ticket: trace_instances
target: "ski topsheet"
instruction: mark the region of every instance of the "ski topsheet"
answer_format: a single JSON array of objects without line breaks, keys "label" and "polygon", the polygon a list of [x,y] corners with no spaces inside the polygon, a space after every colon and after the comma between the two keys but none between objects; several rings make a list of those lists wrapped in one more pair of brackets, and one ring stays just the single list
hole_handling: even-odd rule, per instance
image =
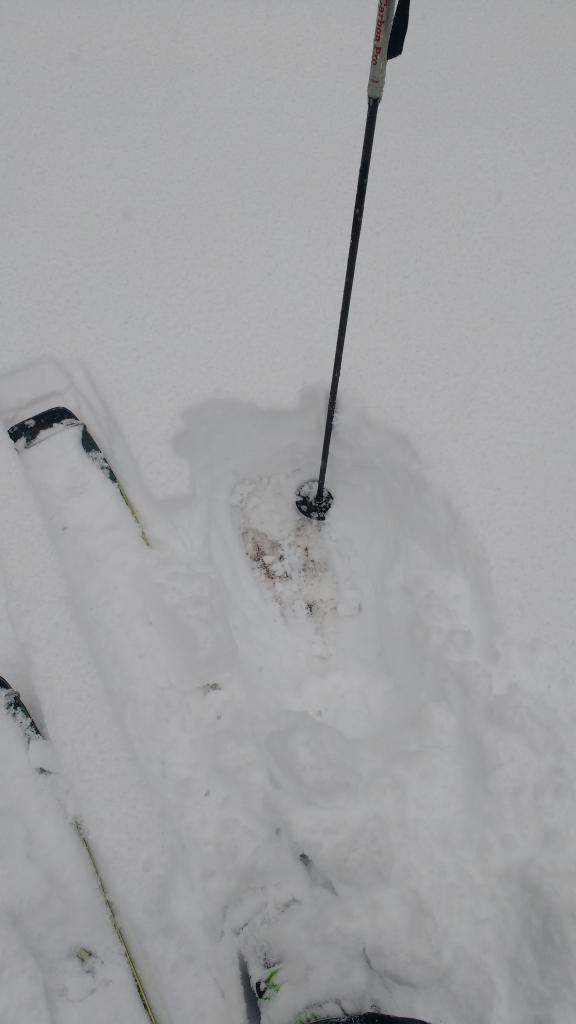
[{"label": "ski topsheet", "polygon": [[[159,1024],[132,953],[121,925],[119,917],[106,886],[89,841],[79,818],[72,818],[71,823],[87,855],[108,913],[109,918],[130,970],[133,981],[150,1024]],[[28,743],[35,740],[43,741],[44,737],[20,696],[19,692],[12,688],[5,678],[0,675],[0,707],[2,703],[9,716],[13,718],[21,729]],[[85,947],[80,947],[77,954],[84,966],[96,955]],[[38,770],[44,774],[51,774],[47,769],[39,766]]]},{"label": "ski topsheet", "polygon": [[68,407],[56,406],[24,419],[8,428],[8,433],[18,450],[31,447],[51,437],[52,435],[68,428],[79,428],[81,445],[84,452],[92,461],[116,487],[139,527],[142,538],[146,544],[149,544],[143,525],[134,507],[106,457],[85,424]]}]

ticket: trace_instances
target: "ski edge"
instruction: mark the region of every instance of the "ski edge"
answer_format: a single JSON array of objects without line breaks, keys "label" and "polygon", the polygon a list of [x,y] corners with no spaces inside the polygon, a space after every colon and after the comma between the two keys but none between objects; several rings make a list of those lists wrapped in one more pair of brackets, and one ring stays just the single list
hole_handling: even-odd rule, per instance
[{"label": "ski edge", "polygon": [[[80,819],[75,816],[70,822],[86,852],[106,908],[108,917],[128,965],[135,987],[145,1011],[151,1024],[159,1024],[136,963],[121,925],[117,911],[106,886],[93,850]],[[32,738],[46,740],[19,694],[4,677],[0,675],[0,705],[16,723],[23,733],[28,744]],[[40,769],[42,773],[46,773],[46,769]]]}]

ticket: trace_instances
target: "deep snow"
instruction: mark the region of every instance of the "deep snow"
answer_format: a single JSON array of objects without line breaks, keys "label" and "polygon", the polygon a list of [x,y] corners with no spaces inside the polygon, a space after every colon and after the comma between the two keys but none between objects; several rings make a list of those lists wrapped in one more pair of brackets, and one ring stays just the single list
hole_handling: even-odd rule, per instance
[{"label": "deep snow", "polygon": [[[338,499],[323,529],[299,521],[291,503],[294,487],[316,471],[325,391],[301,388],[328,377],[360,146],[373,5],[184,4],[30,3],[4,5],[6,187],[3,203],[5,345],[1,354],[0,409],[5,426],[58,397],[86,417],[124,482],[152,542],[146,550],[118,494],[81,454],[73,430],[18,455],[1,439],[2,673],[18,686],[52,739],[59,774],[48,780],[34,774],[13,724],[0,717],[3,771],[0,912],[3,1023],[143,1018],[65,814],[81,813],[156,999],[160,1020],[240,1021],[242,1002],[236,955],[266,934],[291,973],[270,1018],[277,1024],[314,999],[363,1000],[446,1024],[564,1024],[574,1016],[575,897],[573,633],[574,474],[572,470],[574,134],[569,132],[574,65],[574,12],[566,1],[543,14],[536,4],[414,10],[405,55],[390,67],[377,134],[329,482]],[[266,924],[261,907],[293,901],[290,910]],[[88,971],[75,956],[81,945],[98,951]]]}]

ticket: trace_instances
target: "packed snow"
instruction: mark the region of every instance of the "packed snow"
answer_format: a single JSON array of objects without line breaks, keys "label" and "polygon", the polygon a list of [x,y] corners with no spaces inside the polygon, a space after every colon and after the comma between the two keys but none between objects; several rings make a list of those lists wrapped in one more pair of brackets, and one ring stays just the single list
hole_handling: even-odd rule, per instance
[{"label": "packed snow", "polygon": [[[146,1017],[78,831],[88,840],[159,1024],[253,1024],[255,1009],[244,984],[279,966],[280,991],[259,1007],[265,1024],[289,1024],[304,1010],[338,1015],[374,1008],[439,1024],[565,1024],[576,1019],[576,713],[571,556],[574,548],[573,393],[575,138],[571,131],[576,15],[567,0],[548,10],[516,0],[464,10],[414,3],[405,54],[390,66],[378,125],[328,482],[336,500],[325,524],[305,520],[294,507],[296,488],[316,475],[361,138],[374,3],[292,4],[79,3],[27,1],[4,4],[4,345],[0,354],[0,674],[20,692],[45,738],[28,741],[11,716],[0,713],[0,1024],[144,1024]],[[118,488],[82,449],[82,428],[67,422],[31,447],[12,444],[6,428],[55,405],[70,408],[87,424],[122,485]]]}]

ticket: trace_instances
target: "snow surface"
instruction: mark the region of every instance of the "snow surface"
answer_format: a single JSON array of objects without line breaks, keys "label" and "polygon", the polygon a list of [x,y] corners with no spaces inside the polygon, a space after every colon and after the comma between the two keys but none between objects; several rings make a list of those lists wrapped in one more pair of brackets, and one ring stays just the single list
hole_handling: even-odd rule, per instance
[{"label": "snow surface", "polygon": [[0,355],[0,417],[5,427],[50,405],[66,404],[89,423],[143,522],[148,547],[121,496],[80,449],[80,430],[72,427],[19,454],[0,437],[0,672],[20,691],[51,742],[26,745],[8,717],[0,723],[0,1022],[145,1021],[81,845],[66,818],[82,819],[161,1022],[245,1020],[238,952],[255,973],[262,955],[284,963],[286,983],[267,1011],[270,1024],[286,1024],[304,1006],[333,1001],[349,1010],[371,1006],[444,1024],[563,1024],[576,1018],[576,778],[573,608],[576,480],[573,469],[575,139],[573,122],[576,16],[569,2],[422,6],[415,1],[405,54],[390,66],[377,132],[328,484],[338,500],[323,527],[300,520],[292,505],[295,487],[316,472],[363,123],[365,78],[375,4],[183,3],[24,2],[3,4],[3,346]]}]

